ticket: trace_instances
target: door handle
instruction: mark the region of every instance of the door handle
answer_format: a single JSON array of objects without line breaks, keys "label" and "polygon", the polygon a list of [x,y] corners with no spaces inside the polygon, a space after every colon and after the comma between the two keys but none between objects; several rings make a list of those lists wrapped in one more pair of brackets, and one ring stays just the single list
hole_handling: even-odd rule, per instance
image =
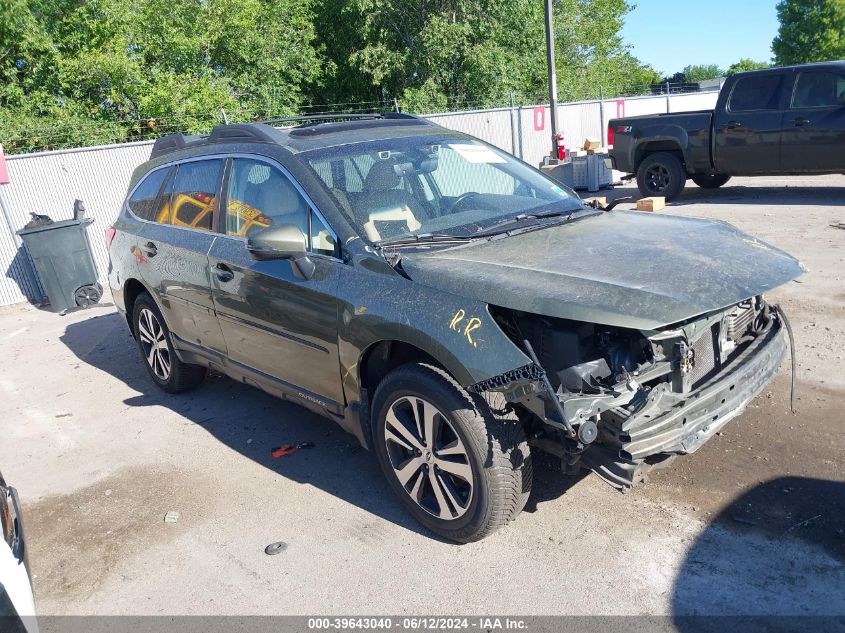
[{"label": "door handle", "polygon": [[215,274],[219,281],[224,282],[228,282],[234,279],[234,272],[226,265],[222,263],[218,263],[215,267]]},{"label": "door handle", "polygon": [[742,123],[738,121],[730,121],[726,124],[725,125],[726,129],[735,129],[743,127]]},{"label": "door handle", "polygon": [[799,127],[811,124],[809,119],[801,118],[796,118],[794,121],[795,127]]},{"label": "door handle", "polygon": [[148,242],[140,249],[149,257],[154,257],[157,253],[157,247],[153,242]]}]

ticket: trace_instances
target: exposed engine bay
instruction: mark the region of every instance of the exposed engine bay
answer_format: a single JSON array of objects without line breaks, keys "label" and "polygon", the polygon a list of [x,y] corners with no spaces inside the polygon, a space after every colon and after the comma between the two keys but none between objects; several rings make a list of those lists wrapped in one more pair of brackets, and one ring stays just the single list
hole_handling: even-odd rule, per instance
[{"label": "exposed engine bay", "polygon": [[641,479],[647,470],[677,454],[693,452],[730,419],[738,415],[775,372],[785,352],[779,312],[772,310],[759,295],[722,310],[706,314],[656,331],[643,331],[541,316],[490,306],[490,311],[501,329],[535,362],[496,384],[476,384],[476,390],[500,390],[520,413],[535,447],[561,456],[568,471],[589,467],[617,488],[629,487]]}]

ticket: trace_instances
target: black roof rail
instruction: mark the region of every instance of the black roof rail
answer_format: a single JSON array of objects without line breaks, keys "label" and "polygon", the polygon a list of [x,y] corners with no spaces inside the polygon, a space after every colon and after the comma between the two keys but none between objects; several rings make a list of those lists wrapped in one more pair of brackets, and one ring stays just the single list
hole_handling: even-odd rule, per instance
[{"label": "black roof rail", "polygon": [[154,143],[150,158],[152,159],[183,148],[226,143],[251,142],[274,142],[278,141],[270,134],[270,130],[251,124],[216,125],[208,135],[185,135],[179,132],[158,138]]},{"label": "black roof rail", "polygon": [[355,120],[382,119],[399,119],[422,120],[421,118],[415,115],[399,112],[387,112],[385,113],[347,113],[303,115],[288,117],[276,118],[260,121],[260,123],[271,124],[301,122],[301,125],[312,125],[334,121]]}]

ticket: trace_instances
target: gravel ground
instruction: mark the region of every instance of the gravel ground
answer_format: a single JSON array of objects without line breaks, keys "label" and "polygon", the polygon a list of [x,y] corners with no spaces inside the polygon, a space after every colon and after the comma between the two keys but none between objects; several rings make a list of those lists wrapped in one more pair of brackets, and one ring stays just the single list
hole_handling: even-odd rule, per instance
[{"label": "gravel ground", "polygon": [[[736,179],[719,191],[704,191],[693,186],[663,213],[723,219],[801,258],[810,272],[769,296],[785,308],[795,328],[798,362],[796,416],[789,413],[789,369],[786,364],[768,389],[700,451],[652,474],[648,484],[621,495],[595,477],[563,478],[552,459],[541,459],[530,505],[517,521],[480,543],[462,546],[442,542],[409,519],[390,495],[373,458],[331,422],[223,377],[212,377],[190,394],[169,397],[153,389],[122,319],[106,304],[62,317],[27,306],[0,310],[0,395],[2,399],[0,469],[22,496],[37,605],[42,614],[672,614],[845,614],[845,440],[843,436],[845,393],[845,231],[829,226],[845,219],[845,176],[799,179]],[[272,446],[310,439],[316,447],[276,461],[269,456]],[[263,547],[278,540],[288,544],[282,555],[266,556]],[[175,524],[162,521],[168,510],[181,513]]]}]

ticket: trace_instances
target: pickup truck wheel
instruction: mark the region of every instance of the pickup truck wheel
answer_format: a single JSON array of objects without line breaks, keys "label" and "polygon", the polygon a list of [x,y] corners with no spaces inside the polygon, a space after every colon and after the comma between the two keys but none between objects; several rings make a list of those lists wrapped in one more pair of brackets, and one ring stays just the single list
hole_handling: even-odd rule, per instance
[{"label": "pickup truck wheel", "polygon": [[722,174],[710,175],[706,174],[697,175],[691,176],[691,180],[700,187],[706,189],[712,189],[719,188],[730,180],[731,176]]},{"label": "pickup truck wheel", "polygon": [[507,410],[505,398],[500,393],[487,393],[484,397],[470,394],[442,369],[427,364],[408,364],[393,370],[380,383],[373,400],[374,447],[381,468],[391,487],[403,505],[417,521],[432,531],[450,540],[464,543],[479,540],[516,517],[523,508],[530,492],[532,473],[530,453],[522,426],[515,413]]},{"label": "pickup truck wheel", "polygon": [[144,292],[135,299],[132,321],[138,346],[146,368],[154,382],[163,390],[170,393],[179,393],[197,387],[204,379],[207,372],[205,367],[183,363],[174,351],[169,330],[156,304],[148,293]]},{"label": "pickup truck wheel", "polygon": [[637,181],[640,192],[645,196],[663,196],[668,201],[678,196],[684,188],[686,175],[683,165],[677,155],[667,152],[658,152],[647,156],[641,163],[637,171]]}]

